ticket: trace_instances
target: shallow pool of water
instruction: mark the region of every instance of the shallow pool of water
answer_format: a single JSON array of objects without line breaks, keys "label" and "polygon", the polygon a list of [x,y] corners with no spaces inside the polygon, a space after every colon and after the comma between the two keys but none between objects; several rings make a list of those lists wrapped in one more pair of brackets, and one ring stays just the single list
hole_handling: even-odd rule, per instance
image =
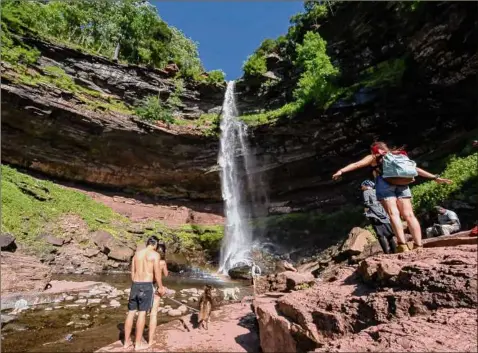
[{"label": "shallow pool of water", "polygon": [[[18,319],[2,328],[2,352],[92,352],[119,339],[127,310],[126,306],[127,296],[120,300],[121,307],[117,308],[107,307],[102,309],[98,306],[54,309],[46,312],[45,307],[52,307],[52,305],[39,306],[21,313]],[[248,283],[227,280],[216,276],[202,273],[192,274],[188,276],[180,276],[172,274],[168,277],[163,278],[165,286],[177,291],[175,298],[180,301],[179,290],[186,288],[196,288],[201,289],[206,283],[218,288],[235,286],[242,287],[241,296],[250,294],[250,289],[245,287]],[[121,290],[129,288],[131,284],[130,275],[126,273],[116,274],[80,275],[58,275],[53,279],[76,281],[96,281],[105,282]],[[82,329],[74,329],[66,325],[74,318],[83,315],[89,315],[92,326]],[[158,325],[175,319],[163,314],[158,314]],[[174,309],[178,304],[166,298],[163,305],[171,305]],[[70,342],[64,338],[69,334],[73,335]],[[187,305],[196,308],[197,304],[188,303]],[[63,302],[55,305],[64,306]]]}]

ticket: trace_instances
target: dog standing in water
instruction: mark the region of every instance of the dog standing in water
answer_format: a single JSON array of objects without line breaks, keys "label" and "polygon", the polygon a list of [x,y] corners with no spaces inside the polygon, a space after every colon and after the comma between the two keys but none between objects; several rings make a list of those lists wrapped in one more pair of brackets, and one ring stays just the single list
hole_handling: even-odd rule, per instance
[{"label": "dog standing in water", "polygon": [[210,318],[213,303],[212,292],[212,288],[209,284],[204,287],[204,291],[199,300],[199,309],[198,318],[199,328],[203,327],[204,329],[208,330],[208,325]]}]

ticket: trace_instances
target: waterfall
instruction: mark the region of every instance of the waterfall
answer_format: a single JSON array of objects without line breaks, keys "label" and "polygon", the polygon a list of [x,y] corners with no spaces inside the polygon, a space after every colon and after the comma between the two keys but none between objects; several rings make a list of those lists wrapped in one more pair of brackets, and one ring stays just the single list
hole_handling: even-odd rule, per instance
[{"label": "waterfall", "polygon": [[[252,245],[252,233],[249,223],[249,219],[253,211],[251,207],[254,201],[254,182],[251,168],[255,166],[255,162],[247,144],[247,129],[245,124],[238,120],[234,94],[235,81],[228,82],[223,105],[220,128],[221,132],[220,144],[219,163],[221,170],[221,178],[222,196],[225,203],[225,214],[226,218],[225,233],[221,248],[219,272],[227,274],[228,270],[240,263],[249,262]],[[248,202],[248,193],[252,198],[252,202]]]}]

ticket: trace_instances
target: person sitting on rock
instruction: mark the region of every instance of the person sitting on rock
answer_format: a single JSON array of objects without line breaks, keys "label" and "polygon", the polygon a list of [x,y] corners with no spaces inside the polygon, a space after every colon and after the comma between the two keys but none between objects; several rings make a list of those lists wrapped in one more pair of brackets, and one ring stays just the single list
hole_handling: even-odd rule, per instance
[{"label": "person sitting on rock", "polygon": [[458,232],[460,230],[461,226],[459,219],[456,213],[450,210],[448,210],[440,206],[436,206],[435,208],[438,213],[438,224],[434,224],[433,226],[426,229],[426,234],[428,238],[435,236],[448,235]]},{"label": "person sitting on rock", "polygon": [[[153,304],[150,315],[150,319],[148,328],[149,332],[148,346],[151,347],[154,345],[155,341],[154,341],[157,324],[157,313],[159,308],[161,297],[160,293],[156,292],[155,291]],[[162,241],[158,245],[158,251],[162,257],[160,261],[160,267],[162,275],[166,277],[168,276],[168,272],[167,265],[165,260],[166,252],[166,246]],[[164,292],[167,293],[168,289],[164,286]]]},{"label": "person sitting on rock", "polygon": [[125,335],[124,340],[124,348],[126,349],[132,346],[131,337],[130,339],[134,318],[138,311],[138,316],[136,324],[135,350],[142,350],[149,347],[142,340],[146,317],[146,312],[150,310],[153,304],[154,291],[153,282],[155,280],[158,286],[157,292],[160,296],[164,294],[164,290],[162,282],[160,263],[160,256],[157,251],[159,240],[156,236],[151,236],[146,243],[146,248],[136,251],[131,263],[131,279],[133,281],[128,302],[128,313],[126,318],[124,331]]},{"label": "person sitting on rock", "polygon": [[375,184],[370,180],[366,180],[361,183],[361,188],[363,192],[364,210],[365,215],[371,224],[378,238],[380,244],[385,254],[396,253],[397,247],[394,237],[394,234],[390,223],[390,219],[384,208],[377,200],[376,193],[374,188]]}]

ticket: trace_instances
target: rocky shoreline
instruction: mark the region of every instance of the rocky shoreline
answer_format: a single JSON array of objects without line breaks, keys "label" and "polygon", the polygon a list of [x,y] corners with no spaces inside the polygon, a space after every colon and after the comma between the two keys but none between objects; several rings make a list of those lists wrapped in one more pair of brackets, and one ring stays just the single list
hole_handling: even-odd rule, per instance
[{"label": "rocky shoreline", "polygon": [[[250,305],[245,302],[227,305],[214,310],[209,331],[198,330],[195,325],[196,317],[194,313],[158,328],[154,351],[228,351],[299,352],[316,351],[320,352],[381,351],[443,351],[476,352],[477,342],[478,297],[477,268],[477,237],[470,234],[456,236],[451,247],[451,236],[446,239],[437,238],[428,240],[425,248],[401,254],[371,256],[355,264],[341,263],[323,270],[315,279],[309,271],[298,273],[290,271],[274,275],[276,287],[261,287],[261,283],[271,283],[271,275],[259,278],[258,287],[259,292]],[[113,352],[122,350],[121,342],[118,341],[99,350],[99,352]]]}]

